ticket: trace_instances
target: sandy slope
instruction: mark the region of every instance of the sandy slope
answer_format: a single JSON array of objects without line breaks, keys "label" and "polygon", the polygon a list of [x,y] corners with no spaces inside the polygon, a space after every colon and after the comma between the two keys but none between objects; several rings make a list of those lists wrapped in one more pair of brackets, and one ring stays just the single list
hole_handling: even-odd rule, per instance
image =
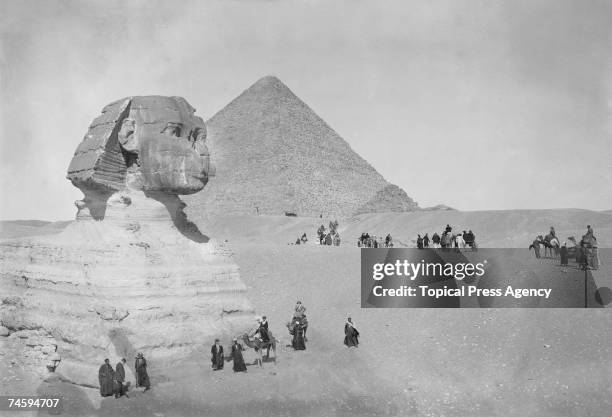
[{"label": "sandy slope", "polygon": [[[57,390],[71,397],[65,415],[148,415],[152,416],[203,415],[233,416],[284,415],[310,416],[319,415],[544,416],[607,415],[612,403],[612,321],[606,309],[477,309],[448,310],[406,309],[360,309],[360,250],[353,246],[332,247],[286,245],[301,233],[319,225],[321,219],[260,216],[219,219],[206,225],[219,239],[227,238],[258,313],[268,315],[273,332],[282,340],[277,363],[266,363],[262,370],[251,365],[247,374],[233,374],[230,362],[224,371],[213,373],[208,367],[209,346],[202,346],[201,355],[164,372],[150,365],[154,388],[148,393],[133,392],[131,399],[101,399],[96,391],[56,382],[34,386],[12,380],[6,387],[42,392]],[[418,228],[437,228],[445,224],[474,224],[477,220],[481,228],[471,227],[486,242],[503,242],[503,236],[521,224],[521,233],[530,233],[535,227],[544,232],[551,223],[559,230],[582,230],[581,224],[591,222],[602,241],[612,222],[612,216],[583,211],[564,213],[540,211],[535,213],[496,212],[498,217],[486,213],[432,212],[413,217],[407,215],[367,215],[341,223],[343,236],[356,236],[364,230],[383,234],[387,228],[396,236],[408,238]],[[289,338],[284,325],[297,298],[306,304],[311,324],[306,352],[295,352],[285,346]],[[363,336],[358,350],[342,347],[344,318],[351,314]],[[515,261],[521,268],[544,272],[555,266],[530,258]],[[563,276],[553,274],[543,277],[551,283],[562,278],[577,285],[582,276],[578,270]],[[604,264],[601,274],[612,276],[610,251],[601,251]],[[0,371],[3,375],[9,363],[0,360]],[[27,380],[27,374],[17,372],[16,377]],[[254,360],[253,351],[248,351],[247,359]]]}]

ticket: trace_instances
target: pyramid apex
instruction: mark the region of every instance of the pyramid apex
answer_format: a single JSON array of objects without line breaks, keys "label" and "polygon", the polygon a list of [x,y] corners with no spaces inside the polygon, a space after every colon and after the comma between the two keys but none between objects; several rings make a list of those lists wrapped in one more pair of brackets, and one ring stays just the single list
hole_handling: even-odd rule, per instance
[{"label": "pyramid apex", "polygon": [[262,77],[254,84],[282,84],[281,80],[277,77],[273,75],[267,75]]}]

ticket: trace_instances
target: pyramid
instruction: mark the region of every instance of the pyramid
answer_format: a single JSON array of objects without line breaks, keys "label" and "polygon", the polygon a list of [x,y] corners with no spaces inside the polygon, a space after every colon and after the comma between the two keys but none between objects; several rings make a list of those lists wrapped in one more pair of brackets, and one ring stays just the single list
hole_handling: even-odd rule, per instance
[{"label": "pyramid", "polygon": [[253,214],[282,215],[287,211],[303,216],[347,217],[357,213],[372,212],[407,211],[418,209],[418,205],[400,188],[387,182],[368,162],[361,157],[323,120],[275,76],[267,76],[259,80],[206,122],[211,161],[216,168],[217,175],[211,179],[205,191],[185,198],[193,214],[199,211],[215,215],[238,215]]}]

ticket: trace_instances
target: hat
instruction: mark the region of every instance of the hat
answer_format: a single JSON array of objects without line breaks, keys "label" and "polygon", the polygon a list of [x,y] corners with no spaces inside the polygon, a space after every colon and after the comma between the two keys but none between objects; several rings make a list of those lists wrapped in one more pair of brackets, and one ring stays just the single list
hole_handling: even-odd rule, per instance
[{"label": "hat", "polygon": [[265,316],[263,316],[263,319],[266,320],[268,318]]},{"label": "hat", "polygon": [[215,340],[215,344],[216,343],[220,341],[217,337]]},{"label": "hat", "polygon": [[140,352],[138,353],[137,353],[136,357],[138,358],[142,358],[143,356],[144,355]]},{"label": "hat", "polygon": [[236,341],[239,339],[235,338],[233,340],[234,342],[238,342]]}]

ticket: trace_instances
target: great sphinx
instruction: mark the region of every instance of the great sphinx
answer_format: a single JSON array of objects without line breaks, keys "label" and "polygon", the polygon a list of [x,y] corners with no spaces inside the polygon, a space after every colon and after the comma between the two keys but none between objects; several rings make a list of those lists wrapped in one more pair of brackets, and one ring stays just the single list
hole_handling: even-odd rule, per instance
[{"label": "great sphinx", "polygon": [[69,166],[67,178],[84,193],[84,199],[77,201],[77,218],[60,234],[2,243],[0,293],[11,302],[0,305],[0,320],[10,329],[40,329],[55,339],[61,361],[56,371],[77,384],[96,385],[96,368],[105,357],[133,359],[136,352],[141,350],[160,373],[167,363],[190,355],[192,351],[218,337],[230,339],[252,325],[253,310],[240,277],[238,268],[222,245],[209,238],[187,219],[180,196],[202,191],[214,172],[206,144],[206,127],[191,105],[182,97],[136,96],[116,101],[106,106],[90,125]]}]

